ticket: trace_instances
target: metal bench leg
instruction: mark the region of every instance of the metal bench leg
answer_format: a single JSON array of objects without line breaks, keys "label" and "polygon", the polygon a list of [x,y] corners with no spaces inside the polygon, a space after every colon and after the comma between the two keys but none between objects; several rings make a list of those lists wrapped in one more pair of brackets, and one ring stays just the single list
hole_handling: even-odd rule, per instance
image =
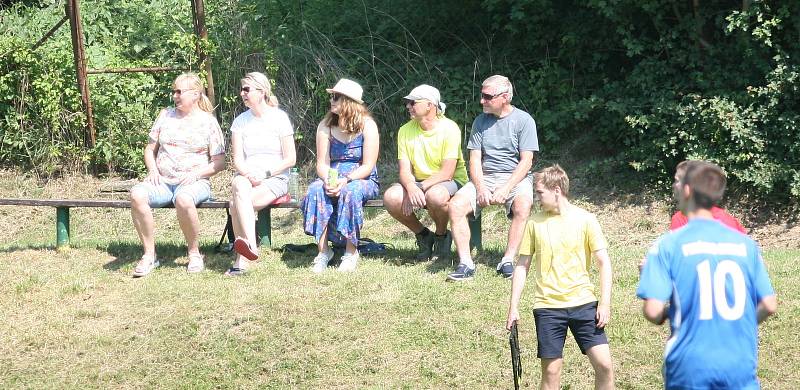
[{"label": "metal bench leg", "polygon": [[479,216],[476,218],[472,218],[468,217],[468,221],[470,230],[470,249],[476,248],[480,251],[482,250],[482,246],[481,217]]},{"label": "metal bench leg", "polygon": [[271,207],[266,207],[259,211],[258,212],[258,218],[256,222],[256,236],[260,243],[259,246],[265,246],[270,249],[272,244],[271,239]]},{"label": "metal bench leg", "polygon": [[65,249],[69,248],[70,234],[70,228],[69,207],[57,207],[56,233],[57,245],[56,244],[57,249]]}]

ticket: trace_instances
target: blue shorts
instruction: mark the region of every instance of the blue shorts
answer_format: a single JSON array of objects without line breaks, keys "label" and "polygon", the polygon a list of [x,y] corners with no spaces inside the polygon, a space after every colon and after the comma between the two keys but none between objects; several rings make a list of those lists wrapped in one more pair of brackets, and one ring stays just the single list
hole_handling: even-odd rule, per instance
[{"label": "blue shorts", "polygon": [[154,185],[147,182],[142,182],[137,184],[131,188],[131,192],[138,190],[147,192],[149,206],[153,208],[163,207],[172,204],[174,205],[176,197],[180,194],[188,195],[193,198],[195,206],[211,198],[211,186],[208,180],[202,179],[188,185],[170,184],[162,182],[158,185]]},{"label": "blue shorts", "polygon": [[596,328],[596,321],[597,301],[570,308],[545,308],[533,310],[537,336],[538,348],[537,357],[547,359],[562,358],[567,329],[570,329],[582,353],[586,354],[587,350],[597,345],[609,344],[603,328]]}]

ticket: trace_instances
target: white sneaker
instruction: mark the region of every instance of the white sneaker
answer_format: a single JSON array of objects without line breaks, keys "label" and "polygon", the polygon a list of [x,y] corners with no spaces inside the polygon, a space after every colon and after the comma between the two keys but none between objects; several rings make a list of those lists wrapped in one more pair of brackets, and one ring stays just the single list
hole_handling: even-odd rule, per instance
[{"label": "white sneaker", "polygon": [[149,256],[143,255],[141,259],[137,264],[134,270],[133,275],[135,277],[141,277],[145,276],[151,272],[161,264],[155,255],[151,257]]},{"label": "white sneaker", "polygon": [[204,256],[198,253],[188,254],[189,261],[187,267],[187,273],[198,273],[203,271],[205,267],[204,266]]},{"label": "white sneaker", "polygon": [[312,265],[312,273],[321,273],[326,270],[330,261],[334,256],[334,252],[329,248],[326,253],[319,253],[314,259]]},{"label": "white sneaker", "polygon": [[341,262],[338,268],[338,272],[350,272],[355,271],[360,256],[357,251],[352,254],[344,254],[341,258]]}]

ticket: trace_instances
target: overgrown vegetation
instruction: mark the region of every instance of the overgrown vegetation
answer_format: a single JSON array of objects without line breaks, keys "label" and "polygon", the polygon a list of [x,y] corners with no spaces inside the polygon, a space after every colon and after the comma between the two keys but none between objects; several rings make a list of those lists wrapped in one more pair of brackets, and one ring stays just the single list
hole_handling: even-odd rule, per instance
[{"label": "overgrown vegetation", "polygon": [[[721,163],[735,183],[753,188],[754,193],[783,201],[800,198],[798,84],[800,44],[800,4],[794,1],[745,1],[591,0],[585,1],[523,0],[443,1],[400,4],[389,0],[354,0],[305,2],[210,0],[206,2],[210,41],[203,44],[212,51],[220,117],[224,128],[242,108],[238,99],[238,80],[246,71],[261,70],[276,78],[276,93],[296,124],[300,161],[312,161],[313,129],[328,106],[324,89],[344,75],[364,84],[368,102],[383,130],[383,156],[394,157],[394,132],[406,118],[399,99],[414,86],[425,81],[440,88],[450,116],[467,129],[479,109],[477,98],[480,81],[491,73],[507,74],[516,85],[515,104],[531,112],[539,124],[541,145],[546,154],[557,143],[587,138],[597,153],[587,158],[610,172],[633,171],[638,182],[651,183],[665,179],[679,160],[700,157]],[[54,1],[9,6],[0,11],[0,109],[3,119],[0,159],[4,165],[26,166],[46,175],[93,164],[131,176],[141,172],[140,146],[158,108],[169,104],[168,85],[175,74],[90,76],[98,135],[97,147],[87,151],[82,147],[84,119],[75,87],[68,28],[64,27],[38,50],[29,49],[63,14],[63,3]],[[126,3],[86,0],[82,6],[90,67],[170,65],[193,66],[195,58],[188,0],[168,0]]]}]

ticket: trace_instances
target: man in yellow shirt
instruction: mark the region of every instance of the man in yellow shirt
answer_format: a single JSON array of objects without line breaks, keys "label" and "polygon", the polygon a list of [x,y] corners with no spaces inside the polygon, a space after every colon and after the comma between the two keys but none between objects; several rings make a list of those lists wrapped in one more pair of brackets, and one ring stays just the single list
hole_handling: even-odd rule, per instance
[{"label": "man in yellow shirt", "polygon": [[[554,165],[535,173],[534,190],[542,210],[534,214],[526,224],[520,249],[520,258],[513,273],[512,290],[506,325],[508,329],[520,319],[518,307],[532,258],[534,263],[535,286],[533,311],[538,343],[538,356],[541,361],[542,378],[541,389],[559,389],[563,350],[567,329],[571,331],[582,353],[587,355],[595,371],[595,389],[610,389],[614,388],[612,361],[607,339],[604,329],[610,318],[612,274],[611,262],[607,252],[607,244],[596,217],[587,211],[571,204],[567,198],[569,189],[569,178],[560,166]],[[589,272],[593,256],[600,275],[600,300],[596,299]]]},{"label": "man in yellow shirt", "polygon": [[[457,124],[444,116],[445,104],[440,101],[440,93],[436,88],[424,84],[415,88],[404,99],[411,120],[399,129],[398,143],[399,182],[393,185],[384,193],[384,206],[392,216],[415,233],[419,251],[416,257],[419,260],[428,260],[434,257],[444,258],[449,256],[452,242],[452,235],[447,229],[449,200],[456,191],[468,181],[461,145],[461,133]],[[414,212],[425,207],[435,224],[435,233],[422,225]]]}]

